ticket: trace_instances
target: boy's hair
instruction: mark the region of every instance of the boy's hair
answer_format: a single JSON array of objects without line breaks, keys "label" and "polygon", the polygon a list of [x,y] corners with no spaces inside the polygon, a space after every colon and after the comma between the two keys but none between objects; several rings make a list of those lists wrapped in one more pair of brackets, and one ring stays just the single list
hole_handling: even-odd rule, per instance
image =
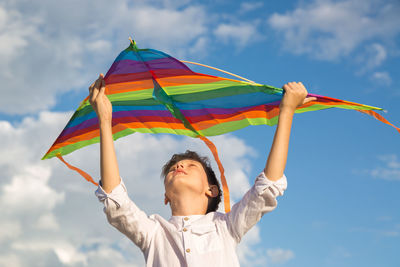
[{"label": "boy's hair", "polygon": [[217,210],[218,206],[221,201],[221,197],[222,195],[220,185],[213,170],[210,165],[209,159],[206,157],[202,157],[193,151],[188,150],[184,153],[174,154],[171,158],[162,168],[162,176],[165,178],[170,168],[177,163],[182,160],[188,159],[197,161],[197,162],[201,163],[206,173],[209,185],[216,185],[218,188],[218,195],[215,197],[209,198],[208,205],[206,213],[212,212]]}]

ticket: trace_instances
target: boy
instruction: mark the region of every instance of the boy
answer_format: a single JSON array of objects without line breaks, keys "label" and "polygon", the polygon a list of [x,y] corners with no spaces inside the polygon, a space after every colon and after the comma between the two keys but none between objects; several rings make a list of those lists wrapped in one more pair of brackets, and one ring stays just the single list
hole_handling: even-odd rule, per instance
[{"label": "boy", "polygon": [[214,173],[207,162],[192,151],[174,155],[163,169],[165,192],[165,204],[169,204],[173,215],[168,221],[156,214],[148,216],[136,206],[128,196],[124,184],[120,178],[112,136],[111,124],[112,118],[112,106],[105,94],[105,84],[102,75],[90,86],[90,101],[99,119],[100,132],[101,174],[101,182],[96,194],[100,201],[104,203],[104,210],[110,223],[134,242],[143,252],[147,266],[198,266],[205,267],[240,266],[235,250],[236,246],[247,231],[259,221],[263,214],[272,210],[277,206],[276,196],[283,194],[287,184],[284,170],[286,163],[291,125],[295,108],[316,98],[306,98],[307,92],[302,83],[288,83],[283,86],[285,93],[280,105],[280,111],[279,120],[270,153],[265,168],[257,178],[253,187],[244,195],[243,199],[234,205],[229,213],[225,214],[216,212],[221,195],[221,191]]}]

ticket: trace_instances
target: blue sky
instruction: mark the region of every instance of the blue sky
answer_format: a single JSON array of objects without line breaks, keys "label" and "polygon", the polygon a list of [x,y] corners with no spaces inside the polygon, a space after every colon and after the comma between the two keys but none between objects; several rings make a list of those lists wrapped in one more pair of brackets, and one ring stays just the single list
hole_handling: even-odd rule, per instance
[{"label": "blue sky", "polygon": [[[193,1],[187,0],[115,1],[13,1],[1,0],[0,5],[0,78],[2,82],[0,105],[0,206],[4,214],[0,218],[0,266],[30,266],[33,261],[43,266],[143,266],[143,257],[133,244],[109,226],[93,193],[94,187],[67,169],[56,159],[41,161],[41,157],[51,145],[87,92],[88,86],[101,72],[105,73],[119,52],[128,46],[131,35],[140,47],[162,50],[180,59],[200,62],[227,70],[258,82],[279,87],[290,81],[302,81],[310,92],[384,108],[388,113],[381,113],[393,124],[400,126],[400,85],[397,79],[400,75],[400,33],[399,2],[378,0],[245,1]],[[286,173],[289,185],[276,210],[264,216],[260,223],[248,234],[239,247],[238,253],[243,266],[399,266],[400,218],[398,192],[400,188],[400,135],[395,129],[356,111],[331,109],[295,115]],[[209,154],[204,145],[195,140],[167,135],[146,135],[134,134],[116,142],[121,172],[131,197],[149,214],[157,212],[168,218],[170,210],[162,205],[163,189],[159,179],[159,169],[172,153],[192,149]],[[225,166],[234,202],[246,191],[264,166],[276,127],[258,126],[213,138]],[[98,178],[98,146],[94,145],[69,155],[65,158]],[[196,71],[216,74],[200,67],[192,67]]]}]

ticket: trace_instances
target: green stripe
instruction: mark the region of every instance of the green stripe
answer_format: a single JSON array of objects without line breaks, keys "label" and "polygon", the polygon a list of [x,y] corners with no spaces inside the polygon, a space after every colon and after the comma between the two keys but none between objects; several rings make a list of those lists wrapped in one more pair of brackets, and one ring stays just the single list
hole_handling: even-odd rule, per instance
[{"label": "green stripe", "polygon": [[137,91],[133,91],[115,94],[113,94],[107,95],[109,99],[111,102],[116,101],[136,100],[143,100],[147,99],[152,98],[153,90],[153,88],[149,88],[151,89],[146,89]]},{"label": "green stripe", "polygon": [[197,131],[205,136],[214,136],[223,134],[244,128],[248,126],[265,125],[267,125],[272,126],[277,124],[278,120],[278,116],[274,116],[276,117],[270,119],[264,118],[249,118],[237,121],[230,121],[222,123],[217,124],[209,128],[199,131]]},{"label": "green stripe", "polygon": [[[107,96],[111,102],[120,101],[124,101],[131,100],[129,101],[145,100],[153,97],[152,96],[153,88],[149,88],[151,89],[146,89],[135,91],[123,92],[125,93],[111,94],[107,95]],[[77,111],[85,108],[90,105],[90,103],[87,99],[86,101],[82,102]]]},{"label": "green stripe", "polygon": [[189,94],[209,91],[212,90],[219,89],[227,87],[242,87],[242,90],[248,90],[248,92],[264,92],[268,94],[272,94],[283,91],[282,89],[266,85],[256,84],[252,84],[245,82],[237,81],[221,80],[223,81],[209,82],[211,83],[190,84],[175,86],[168,86],[162,88],[170,95],[174,95]]},{"label": "green stripe", "polygon": [[314,111],[332,108],[337,108],[353,110],[384,110],[381,108],[379,108],[371,106],[363,105],[364,106],[350,105],[343,105],[339,104],[335,105],[328,105],[330,106],[320,104],[316,104],[305,108],[298,109],[297,108],[295,112],[297,113],[301,113],[310,111]]},{"label": "green stripe", "polygon": [[229,96],[261,92],[268,94],[273,94],[280,93],[282,90],[264,85],[256,86],[258,85],[251,85],[246,83],[242,84],[230,84],[218,82],[213,83],[205,84],[186,85],[169,87],[163,87],[164,91],[166,91],[169,96],[173,98],[174,101],[185,102],[191,102],[222,97]]}]

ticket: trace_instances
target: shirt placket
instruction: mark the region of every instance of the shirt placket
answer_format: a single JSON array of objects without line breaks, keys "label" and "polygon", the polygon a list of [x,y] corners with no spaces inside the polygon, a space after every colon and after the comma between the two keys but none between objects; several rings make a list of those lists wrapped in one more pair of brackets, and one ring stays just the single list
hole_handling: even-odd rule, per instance
[{"label": "shirt placket", "polygon": [[193,252],[194,252],[190,229],[191,227],[191,223],[192,219],[189,217],[183,217],[182,220],[182,229],[183,245],[187,266],[192,266],[193,258]]}]

